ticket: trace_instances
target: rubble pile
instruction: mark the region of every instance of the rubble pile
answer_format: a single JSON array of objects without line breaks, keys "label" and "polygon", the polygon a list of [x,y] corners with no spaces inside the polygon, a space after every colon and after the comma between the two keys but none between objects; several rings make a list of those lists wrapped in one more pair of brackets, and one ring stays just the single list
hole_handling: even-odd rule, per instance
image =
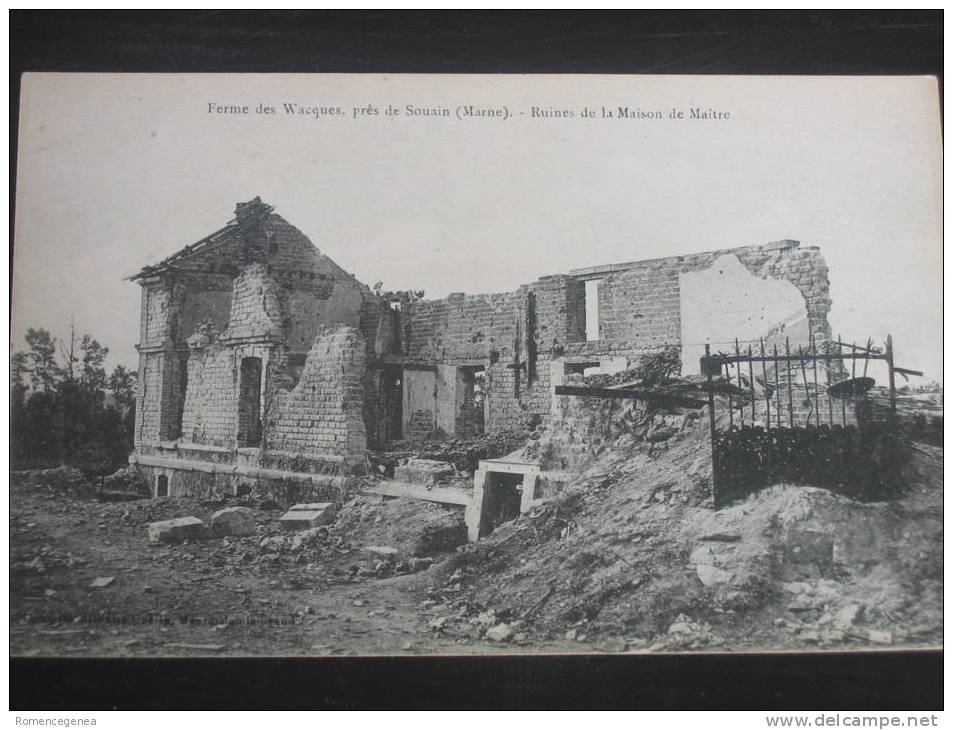
[{"label": "rubble pile", "polygon": [[[430,573],[429,606],[436,614],[431,630],[462,642],[507,635],[512,643],[571,642],[594,651],[716,650],[725,646],[820,648],[866,647],[888,643],[935,643],[941,641],[942,450],[924,445],[915,448],[902,498],[892,502],[863,503],[811,486],[777,485],[717,511],[710,505],[711,460],[707,411],[692,417],[648,411],[636,428],[614,430],[637,412],[634,405],[617,406],[609,441],[598,434],[609,406],[578,398],[559,428],[540,433],[527,449],[559,454],[577,442],[589,450],[589,462],[558,496],[499,528],[479,543],[467,546]],[[489,632],[504,623],[508,631]]]},{"label": "rubble pile", "polygon": [[[328,651],[363,641],[385,651],[720,651],[736,649],[844,649],[938,645],[942,640],[942,448],[915,442],[898,499],[863,503],[809,484],[772,486],[715,510],[711,503],[711,449],[707,411],[650,409],[634,401],[566,397],[551,425],[538,429],[520,454],[541,460],[544,470],[566,468],[561,486],[522,515],[499,524],[477,543],[466,543],[463,507],[353,492],[344,502],[294,505],[288,512],[321,512],[322,518],[289,526],[277,504],[247,496],[205,500],[184,496],[105,503],[78,473],[58,469],[13,476],[17,509],[11,516],[11,578],[17,589],[10,619],[19,633],[87,653],[107,642],[135,642],[142,652],[163,651],[178,639],[181,646],[246,646],[250,635],[263,653],[278,639],[295,651]],[[142,616],[146,628],[109,630],[69,623],[91,605],[101,614]],[[215,621],[187,633],[150,624],[179,616],[212,616]],[[262,620],[262,616],[295,622],[288,630],[227,628],[225,621]],[[182,528],[174,539],[149,541],[150,526],[171,521]],[[429,483],[429,464],[411,461],[403,465]],[[296,631],[315,632],[299,647]],[[55,616],[57,624],[36,623],[41,616]],[[430,465],[445,480],[449,469]]]},{"label": "rubble pile", "polygon": [[648,388],[669,383],[677,376],[681,369],[680,348],[673,346],[665,346],[654,352],[640,355],[636,365],[620,372],[609,374],[593,374],[584,378],[585,385],[596,387],[607,387],[631,383],[637,383],[639,387]]},{"label": "rubble pile", "polygon": [[52,492],[80,494],[91,494],[95,489],[95,485],[84,476],[83,472],[76,468],[67,466],[62,466],[53,468],[11,472],[11,478],[15,478],[22,483],[33,487],[46,489]]},{"label": "rubble pile", "polygon": [[[899,388],[896,393],[896,410],[900,423],[907,427],[913,440],[938,446],[943,446],[943,392],[939,386],[913,389],[906,387]],[[867,395],[867,407],[875,413],[880,413],[882,419],[889,410],[890,399],[888,389],[883,387],[874,387]]]},{"label": "rubble pile", "polygon": [[[594,459],[612,452],[626,455],[634,449],[646,449],[649,454],[660,453],[667,448],[670,439],[689,430],[694,431],[698,423],[703,423],[706,430],[698,432],[697,437],[709,441],[707,416],[703,419],[701,411],[677,408],[665,409],[649,406],[640,401],[625,399],[590,398],[566,396],[558,399],[558,407],[549,426],[538,428],[529,442],[519,452],[521,458],[538,462],[544,470],[579,470],[586,467]],[[584,384],[583,376],[575,374],[568,377],[569,384]]]},{"label": "rubble pile", "polygon": [[102,492],[106,497],[120,501],[124,498],[131,499],[151,496],[151,491],[144,474],[133,466],[127,466],[102,479]]},{"label": "rubble pile", "polygon": [[511,452],[525,444],[530,434],[524,431],[511,431],[471,438],[453,438],[429,442],[393,441],[386,448],[371,455],[372,463],[379,473],[393,476],[394,469],[401,462],[411,458],[426,459],[450,463],[460,472],[472,473],[476,468],[480,460],[497,458]]}]

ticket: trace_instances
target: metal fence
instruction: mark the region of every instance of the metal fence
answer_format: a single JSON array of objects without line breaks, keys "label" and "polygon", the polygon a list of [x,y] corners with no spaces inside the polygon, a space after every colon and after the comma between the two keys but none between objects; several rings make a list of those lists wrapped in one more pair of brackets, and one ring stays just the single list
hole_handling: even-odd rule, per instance
[{"label": "metal fence", "polygon": [[[837,340],[818,345],[812,336],[809,343],[793,347],[788,339],[767,345],[763,340],[743,346],[736,341],[732,352],[712,353],[708,344],[700,364],[707,383],[712,448],[714,505],[718,506],[769,485],[781,482],[811,484],[864,500],[885,499],[895,494],[907,452],[904,436],[896,418],[896,374],[920,376],[919,372],[895,366],[892,336],[888,336],[884,348],[874,347],[870,339],[862,346]],[[889,406],[885,413],[872,409],[866,396],[875,383],[868,373],[871,361],[884,361],[888,372]]]}]

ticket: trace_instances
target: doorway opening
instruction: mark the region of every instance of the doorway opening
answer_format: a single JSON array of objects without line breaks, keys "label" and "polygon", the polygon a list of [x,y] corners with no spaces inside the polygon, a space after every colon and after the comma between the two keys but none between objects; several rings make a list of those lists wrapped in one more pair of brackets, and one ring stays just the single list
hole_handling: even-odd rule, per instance
[{"label": "doorway opening", "polygon": [[486,410],[487,388],[486,370],[484,366],[463,366],[458,369],[460,374],[459,385],[462,390],[462,396],[458,400],[459,405],[456,422],[456,435],[462,437],[484,436],[486,428]]},{"label": "doorway opening", "polygon": [[402,370],[399,366],[382,369],[380,376],[380,432],[379,439],[383,442],[398,440],[402,439],[403,397]]},{"label": "doorway opening", "polygon": [[156,481],[156,497],[167,497],[169,493],[169,486],[168,475],[162,474],[157,476]]},{"label": "doorway opening", "polygon": [[484,487],[486,494],[480,524],[479,532],[481,536],[489,534],[499,526],[519,516],[521,509],[522,494],[524,479],[524,475],[519,473],[506,473],[492,472],[487,474]]},{"label": "doorway opening", "polygon": [[585,281],[584,297],[585,305],[585,335],[587,341],[594,341],[600,339],[600,322],[599,299],[601,281],[599,278]]},{"label": "doorway opening", "polygon": [[238,429],[238,442],[239,446],[249,447],[260,446],[261,440],[261,382],[262,366],[261,359],[257,357],[247,357],[242,359],[240,370]]},{"label": "doorway opening", "polygon": [[586,362],[564,363],[564,373],[567,375],[574,374],[578,374],[586,376],[598,373],[600,369],[600,362],[596,361]]},{"label": "doorway opening", "polygon": [[168,435],[171,440],[175,440],[182,437],[182,430],[188,385],[188,366],[189,354],[185,353],[179,356],[178,367],[177,398],[175,416]]}]

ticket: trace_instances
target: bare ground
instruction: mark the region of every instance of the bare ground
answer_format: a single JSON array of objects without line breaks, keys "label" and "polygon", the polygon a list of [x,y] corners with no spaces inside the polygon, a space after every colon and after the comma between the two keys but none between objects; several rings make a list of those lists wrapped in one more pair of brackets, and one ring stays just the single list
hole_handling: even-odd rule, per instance
[{"label": "bare ground", "polygon": [[[279,534],[276,511],[255,506],[256,535],[151,547],[146,540],[146,523],[190,514],[204,519],[221,506],[183,498],[105,503],[83,489],[56,487],[14,475],[11,482],[11,653],[22,656],[327,655],[442,654],[514,652],[831,650],[939,646],[942,640],[942,449],[916,445],[905,497],[890,503],[863,504],[811,487],[775,487],[715,513],[707,508],[704,495],[705,455],[699,452],[700,421],[663,444],[638,443],[595,459],[579,480],[550,502],[503,526],[477,545],[421,544],[419,524],[445,526],[457,517],[434,505],[359,496],[344,505],[334,524],[308,545],[294,546]],[[97,578],[113,578],[107,586],[93,587]]]}]

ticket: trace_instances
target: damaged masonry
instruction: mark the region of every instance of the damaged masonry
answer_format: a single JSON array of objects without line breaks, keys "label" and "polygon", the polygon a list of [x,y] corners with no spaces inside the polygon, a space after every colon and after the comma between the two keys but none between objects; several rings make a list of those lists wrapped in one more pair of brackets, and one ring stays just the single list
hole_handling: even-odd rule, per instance
[{"label": "damaged masonry", "polygon": [[[336,265],[303,234],[258,199],[237,205],[234,219],[223,228],[131,277],[142,286],[139,384],[133,465],[147,475],[153,494],[206,497],[255,493],[283,504],[338,498],[369,471],[369,454],[396,440],[420,441],[487,436],[546,428],[564,407],[556,391],[577,375],[624,373],[655,352],[675,349],[676,373],[697,374],[704,343],[780,335],[799,345],[830,342],[828,271],[819,250],[789,240],[697,254],[603,266],[543,277],[512,292],[486,295],[453,294],[438,301],[388,302]],[[430,490],[431,500],[467,505],[471,540],[479,536],[485,484],[519,481],[521,512],[536,503],[538,484],[561,480],[537,461],[488,459],[477,467],[474,497]],[[382,493],[413,495],[412,483],[430,480],[414,478]]]},{"label": "damaged masonry", "polygon": [[[297,654],[492,651],[657,651],[935,645],[942,638],[942,392],[896,388],[893,379],[918,374],[895,363],[892,341],[849,343],[831,332],[829,273],[819,250],[790,241],[588,268],[538,279],[511,292],[426,299],[369,288],[340,268],[270,207],[257,199],[237,206],[234,221],[136,275],[142,294],[134,451],[128,467],[94,485],[71,468],[15,473],[15,646],[121,654],[252,652]],[[138,617],[162,629],[118,627],[108,634],[72,625],[71,610],[92,605],[102,617]],[[34,631],[37,601],[57,612],[54,624]]]},{"label": "damaged masonry", "polygon": [[[774,347],[774,389],[763,358],[760,388],[775,391],[779,421],[782,392],[777,343],[783,339],[787,360],[788,411],[794,427],[791,350],[814,352],[812,380],[816,395],[818,347],[829,353],[822,369],[828,385],[843,374],[843,361],[830,358],[833,340],[827,318],[831,303],[827,268],[819,251],[790,240],[704,253],[595,267],[542,278],[513,292],[491,295],[452,294],[443,300],[395,302],[377,295],[322,254],[306,236],[257,199],[236,206],[235,218],[223,228],[132,277],[142,288],[139,387],[133,465],[148,477],[154,496],[215,496],[251,494],[288,505],[305,500],[337,500],[368,473],[373,453],[398,440],[418,442],[540,431],[562,417],[565,396],[625,397],[650,405],[665,395],[614,387],[608,391],[568,384],[582,376],[625,374],[659,353],[670,353],[667,375],[693,376],[695,362],[711,376],[711,343],[735,342],[734,370],[714,357],[719,377],[727,375],[728,417],[733,426],[735,408],[744,427],[744,381],[750,389],[750,424],[771,427],[769,394],[761,423],[756,423],[755,373],[743,373],[737,339]],[[465,464],[474,470],[473,489],[435,488],[432,477],[404,466],[405,481],[371,486],[371,492],[467,506],[468,537],[475,541],[486,528],[488,502],[509,502],[524,513],[566,476],[516,452],[508,457]],[[797,403],[808,402],[820,425],[820,399],[813,403],[806,375]],[[668,395],[669,405],[702,406],[705,402]],[[712,442],[716,442],[715,407],[711,400]]]}]

